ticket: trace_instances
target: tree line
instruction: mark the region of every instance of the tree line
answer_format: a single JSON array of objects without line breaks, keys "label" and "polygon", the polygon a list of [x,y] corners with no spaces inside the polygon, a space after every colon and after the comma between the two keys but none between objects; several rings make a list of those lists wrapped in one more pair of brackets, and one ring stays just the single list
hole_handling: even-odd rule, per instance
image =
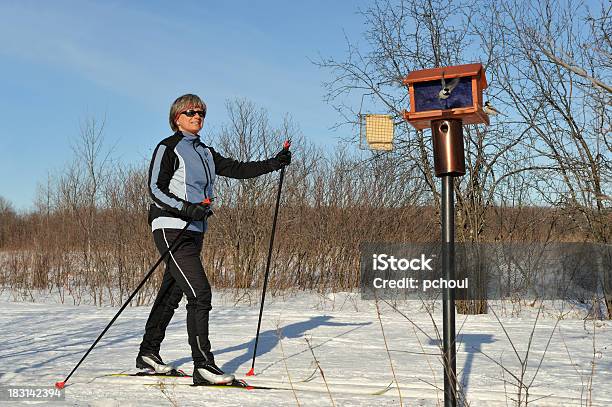
[{"label": "tree line", "polygon": [[[348,290],[358,286],[360,241],[421,242],[439,240],[439,184],[434,175],[429,131],[416,131],[399,119],[408,102],[406,89],[397,84],[411,70],[483,61],[489,81],[486,97],[505,115],[493,118],[490,126],[465,126],[466,176],[456,179],[457,212],[456,235],[459,242],[538,241],[578,241],[610,245],[612,153],[611,75],[611,7],[605,1],[591,8],[569,1],[530,2],[509,0],[494,3],[447,0],[377,1],[361,12],[365,22],[365,45],[357,46],[348,39],[346,59],[321,58],[317,63],[330,73],[325,99],[340,112],[339,127],[352,135],[330,152],[317,147],[300,135],[299,126],[287,117],[280,125],[272,125],[266,112],[247,100],[228,101],[229,122],[216,133],[207,135],[223,154],[245,161],[273,156],[287,135],[292,135],[295,159],[288,170],[278,228],[271,275],[271,289]],[[147,162],[130,165],[114,162],[112,154],[105,149],[103,121],[91,119],[84,122],[71,161],[64,170],[41,183],[33,212],[17,214],[6,199],[0,200],[1,283],[3,287],[52,290],[77,302],[84,297],[95,303],[119,303],[139,281],[156,256],[145,217],[149,202],[146,188]],[[239,181],[218,178],[215,211],[205,241],[203,261],[213,285],[238,289],[258,286],[261,282],[278,177],[272,174],[252,180]],[[354,150],[359,115],[364,109],[396,117],[394,151],[385,153]],[[162,275],[158,272],[136,300],[138,304],[149,302]],[[486,312],[486,301],[459,304],[465,312]],[[605,293],[608,310],[612,310],[612,290]],[[349,102],[359,95],[361,106]]]}]

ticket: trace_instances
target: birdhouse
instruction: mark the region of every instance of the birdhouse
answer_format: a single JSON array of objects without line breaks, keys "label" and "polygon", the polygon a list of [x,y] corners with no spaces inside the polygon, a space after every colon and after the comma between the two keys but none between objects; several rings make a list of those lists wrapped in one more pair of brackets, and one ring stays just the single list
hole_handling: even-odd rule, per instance
[{"label": "birdhouse", "polygon": [[479,63],[469,64],[414,71],[407,75],[402,82],[409,87],[410,103],[410,112],[404,112],[404,118],[414,127],[418,130],[429,128],[432,120],[449,119],[461,119],[464,124],[477,124],[482,123],[489,124],[488,116],[483,110],[483,102],[482,91],[488,87],[483,66]]}]

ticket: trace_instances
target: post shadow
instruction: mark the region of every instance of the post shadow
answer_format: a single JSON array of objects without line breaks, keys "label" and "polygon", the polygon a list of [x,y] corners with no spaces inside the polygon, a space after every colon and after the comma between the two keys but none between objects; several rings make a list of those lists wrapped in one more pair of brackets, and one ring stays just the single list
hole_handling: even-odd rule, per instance
[{"label": "post shadow", "polygon": [[[464,348],[467,355],[461,374],[461,388],[465,390],[469,386],[469,381],[473,366],[474,354],[482,351],[481,345],[493,343],[496,341],[491,334],[460,334],[458,342],[464,344]],[[440,340],[430,340],[428,345],[440,346]]]}]

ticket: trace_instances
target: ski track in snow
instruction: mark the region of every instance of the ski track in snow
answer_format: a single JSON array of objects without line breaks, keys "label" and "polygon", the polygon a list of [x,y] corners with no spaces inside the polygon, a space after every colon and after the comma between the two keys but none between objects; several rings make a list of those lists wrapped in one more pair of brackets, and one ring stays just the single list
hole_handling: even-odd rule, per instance
[{"label": "ski track in snow", "polygon": [[[150,307],[128,307],[68,382],[65,401],[51,405],[91,406],[194,405],[217,406],[289,406],[297,404],[288,379],[287,368],[301,406],[332,406],[326,386],[317,370],[305,339],[309,340],[323,370],[336,406],[399,406],[398,390],[392,375],[373,301],[361,301],[358,294],[342,293],[328,296],[306,293],[267,298],[256,362],[256,377],[244,377],[250,366],[259,306],[234,305],[230,294],[216,292],[210,323],[212,344],[218,366],[255,385],[280,387],[288,390],[251,390],[190,387],[191,378],[173,379],[104,376],[112,373],[135,372],[135,359]],[[118,307],[71,306],[40,302],[13,302],[4,296],[0,299],[3,311],[0,315],[0,384],[47,386],[64,379],[116,312]],[[608,321],[586,321],[578,313],[560,321],[530,391],[534,406],[586,405],[587,393],[586,387],[594,360],[592,396],[594,406],[612,406],[612,324]],[[443,403],[443,375],[435,329],[429,316],[417,302],[408,302],[397,306],[428,335],[414,328],[405,318],[381,302],[382,319],[404,404],[408,406],[435,406]],[[501,363],[512,373],[519,374],[520,366],[513,349],[493,313],[475,316],[457,315],[458,346],[457,353],[458,378],[466,390],[466,397],[471,406],[504,406],[516,397],[516,388],[503,382],[513,378],[489,358]],[[183,301],[169,327],[160,353],[165,360],[188,372],[192,370],[185,323],[186,312]],[[524,356],[537,312],[524,304],[520,317],[499,316],[519,353]],[[526,381],[531,381],[556,322],[552,312],[540,316],[531,345]],[[441,332],[441,312],[438,308],[433,316]],[[282,355],[278,332],[279,326],[286,359]],[[593,331],[595,335],[595,359],[593,355]]]}]

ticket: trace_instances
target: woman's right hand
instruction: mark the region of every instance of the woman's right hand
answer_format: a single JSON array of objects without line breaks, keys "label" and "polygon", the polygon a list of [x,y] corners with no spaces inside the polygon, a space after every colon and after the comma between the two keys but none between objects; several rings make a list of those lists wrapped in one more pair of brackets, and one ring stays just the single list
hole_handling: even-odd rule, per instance
[{"label": "woman's right hand", "polygon": [[193,203],[185,202],[180,214],[194,221],[203,221],[213,214],[209,203]]}]

